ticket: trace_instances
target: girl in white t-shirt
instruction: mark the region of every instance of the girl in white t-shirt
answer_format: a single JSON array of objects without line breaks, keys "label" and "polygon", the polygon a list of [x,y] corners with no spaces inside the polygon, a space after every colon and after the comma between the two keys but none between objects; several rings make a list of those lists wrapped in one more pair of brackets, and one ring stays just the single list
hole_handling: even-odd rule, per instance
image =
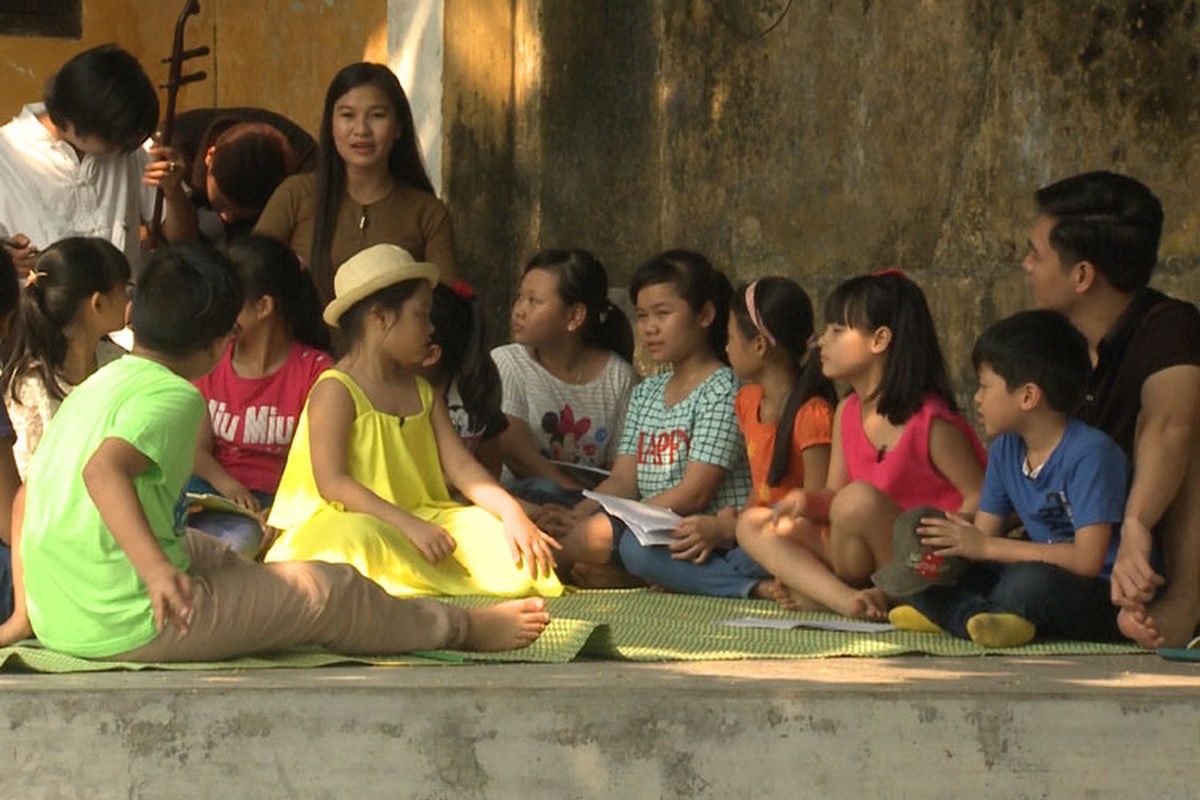
[{"label": "girl in white t-shirt", "polygon": [[452,287],[440,282],[434,290],[430,317],[434,327],[429,355],[423,365],[422,374],[445,400],[452,424],[469,451],[498,480],[501,472],[500,436],[509,424],[501,408],[502,389],[499,374],[485,347],[486,338],[482,319],[475,307],[473,288],[459,279]]},{"label": "girl in white t-shirt", "polygon": [[526,266],[512,312],[513,343],[491,351],[503,383],[503,408],[510,426],[499,438],[505,467],[504,478],[513,493],[531,502],[572,505],[583,482],[565,466],[606,469],[613,463],[629,396],[636,378],[630,363],[633,346],[632,329],[626,316],[608,300],[608,274],[595,256],[585,250],[547,250],[536,255]]},{"label": "girl in white t-shirt", "polygon": [[19,472],[23,476],[44,431],[66,395],[101,366],[119,357],[124,351],[108,339],[108,335],[125,327],[130,285],[130,267],[123,253],[105,239],[70,236],[53,244],[40,254],[22,292],[16,319],[16,342],[0,382],[3,386],[3,397],[17,437],[13,452]]}]

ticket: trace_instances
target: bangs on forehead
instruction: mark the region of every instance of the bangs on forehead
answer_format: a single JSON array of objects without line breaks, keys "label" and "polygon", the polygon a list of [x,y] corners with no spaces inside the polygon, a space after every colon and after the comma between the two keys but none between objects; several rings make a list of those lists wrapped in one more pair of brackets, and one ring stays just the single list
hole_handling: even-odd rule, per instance
[{"label": "bangs on forehead", "polygon": [[861,278],[848,280],[839,285],[826,300],[824,307],[824,319],[827,324],[840,325],[863,330],[873,329],[867,310],[867,301],[869,289],[869,282]]}]

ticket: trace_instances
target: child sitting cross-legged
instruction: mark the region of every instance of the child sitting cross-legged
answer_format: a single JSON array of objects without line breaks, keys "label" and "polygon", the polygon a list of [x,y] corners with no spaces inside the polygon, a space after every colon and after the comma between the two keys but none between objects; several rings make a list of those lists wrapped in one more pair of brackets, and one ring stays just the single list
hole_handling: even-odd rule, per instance
[{"label": "child sitting cross-legged", "polygon": [[30,464],[17,574],[19,592],[23,588],[32,629],[46,646],[82,657],[148,662],[212,660],[314,643],[343,653],[394,653],[419,648],[510,649],[533,642],[548,622],[543,599],[531,598],[470,611],[429,600],[395,599],[350,567],[319,562],[258,563],[239,557],[213,537],[184,528],[183,488],[191,471],[197,430],[205,420],[204,399],[191,382],[211,370],[229,345],[236,317],[243,307],[241,286],[229,260],[204,244],[185,244],[156,251],[143,268],[133,301],[132,324],[135,333],[133,353],[101,369],[66,398]]},{"label": "child sitting cross-legged", "polygon": [[[393,595],[559,596],[564,589],[553,571],[556,542],[534,525],[518,504],[470,454],[452,423],[444,399],[420,373],[431,355],[433,288],[440,277],[436,264],[418,261],[397,245],[381,244],[364,249],[341,265],[335,277],[335,299],[325,307],[324,320],[341,331],[347,354],[316,381],[301,416],[268,523],[282,531],[264,558],[268,561],[315,560],[349,564]],[[463,505],[451,499],[451,486],[475,505]]]},{"label": "child sitting cross-legged", "polygon": [[[1109,578],[1117,547],[1130,473],[1124,454],[1109,437],[1069,416],[1082,400],[1091,366],[1086,339],[1063,316],[1051,311],[1027,311],[993,324],[976,342],[972,358],[980,380],[975,400],[984,429],[993,438],[981,499],[973,524],[959,515],[920,518],[916,531],[935,557],[962,557],[974,563],[951,585],[924,588],[891,611],[890,620],[903,630],[944,631],[988,647],[1012,647],[1027,643],[1038,634],[1092,641],[1120,641],[1116,607],[1111,603]],[[896,582],[914,584],[904,573],[931,574],[920,566],[894,563],[876,573],[875,580],[890,596],[907,592],[895,589]],[[1029,541],[1004,537],[1005,518],[1015,512],[1025,526]]]}]

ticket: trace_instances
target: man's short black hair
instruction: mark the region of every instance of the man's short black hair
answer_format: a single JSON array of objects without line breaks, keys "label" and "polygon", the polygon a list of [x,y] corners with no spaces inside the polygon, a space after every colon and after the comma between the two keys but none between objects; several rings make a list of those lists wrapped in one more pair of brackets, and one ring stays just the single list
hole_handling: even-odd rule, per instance
[{"label": "man's short black hair", "polygon": [[224,255],[211,246],[200,242],[186,242],[156,250],[142,267],[133,297],[131,323],[137,344],[152,351],[173,357],[184,357],[201,350],[231,331],[243,305],[243,291],[233,263]]},{"label": "man's short black hair", "polygon": [[1032,310],[1018,313],[989,326],[977,340],[972,351],[972,361],[977,371],[985,364],[1003,380],[1010,391],[1027,383],[1038,385],[1052,410],[1067,414],[1073,413],[1082,403],[1092,368],[1087,339],[1060,313],[1047,310]]},{"label": "man's short black hair", "polygon": [[159,100],[153,84],[134,56],[114,45],[108,44],[89,49],[70,59],[48,82],[44,97],[46,108],[52,122],[61,130],[70,124],[78,136],[95,136],[125,152],[132,151],[153,134],[158,124]]},{"label": "man's short black hair", "polygon": [[1067,267],[1084,260],[1094,265],[1114,288],[1123,292],[1136,292],[1147,286],[1156,263],[1164,212],[1160,202],[1147,186],[1130,177],[1106,171],[1096,171],[1070,177],[1038,190],[1035,197],[1039,213],[1055,219],[1056,223],[1050,234],[1050,242]]}]

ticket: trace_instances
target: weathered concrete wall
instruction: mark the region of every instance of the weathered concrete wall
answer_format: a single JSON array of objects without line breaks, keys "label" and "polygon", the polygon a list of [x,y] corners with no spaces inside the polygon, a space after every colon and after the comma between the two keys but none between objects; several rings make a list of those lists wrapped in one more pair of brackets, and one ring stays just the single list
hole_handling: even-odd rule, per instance
[{"label": "weathered concrete wall", "polygon": [[1194,182],[1200,168],[1200,12],[1195,1],[1069,0],[1053,3],[988,0],[955,3],[795,0],[772,32],[756,37],[789,4],[784,0],[658,0],[637,2],[515,0],[491,6],[502,25],[479,24],[476,3],[447,1],[447,189],[467,270],[494,297],[506,297],[519,264],[539,247],[570,245],[594,249],[622,284],[641,260],[664,247],[687,246],[707,253],[737,280],[775,272],[794,276],[819,297],[842,277],[887,267],[905,268],[927,288],[957,377],[966,381],[968,347],[984,324],[1027,303],[1019,270],[1035,187],[1062,176],[1099,167],[1134,174],[1156,189],[1168,211],[1160,284],[1181,296],[1200,300],[1200,214]]}]

